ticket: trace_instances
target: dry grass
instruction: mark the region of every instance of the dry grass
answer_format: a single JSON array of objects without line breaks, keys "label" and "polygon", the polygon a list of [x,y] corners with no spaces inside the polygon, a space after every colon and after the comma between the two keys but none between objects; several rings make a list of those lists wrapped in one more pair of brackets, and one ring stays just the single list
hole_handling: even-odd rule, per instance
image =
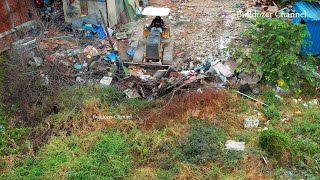
[{"label": "dry grass", "polygon": [[186,123],[189,118],[193,116],[196,116],[200,118],[205,118],[215,121],[218,113],[220,113],[223,109],[227,108],[227,96],[226,92],[222,90],[211,89],[202,90],[202,93],[197,92],[193,91],[177,94],[171,98],[169,97],[165,99],[162,103],[161,108],[156,111],[149,112],[148,114],[139,114],[142,118],[145,125],[146,129],[150,129],[155,127],[158,128],[158,127],[163,128],[173,124],[182,123]]},{"label": "dry grass", "polygon": [[245,179],[256,180],[260,180],[269,179],[266,173],[267,172],[261,171],[263,170],[267,170],[267,168],[262,159],[258,157],[250,155],[247,155],[241,163],[240,161],[240,169],[245,171]]},{"label": "dry grass", "polygon": [[143,167],[145,168],[140,168],[135,170],[133,174],[131,179],[134,180],[152,180],[156,179],[155,175],[157,170],[151,167]]}]

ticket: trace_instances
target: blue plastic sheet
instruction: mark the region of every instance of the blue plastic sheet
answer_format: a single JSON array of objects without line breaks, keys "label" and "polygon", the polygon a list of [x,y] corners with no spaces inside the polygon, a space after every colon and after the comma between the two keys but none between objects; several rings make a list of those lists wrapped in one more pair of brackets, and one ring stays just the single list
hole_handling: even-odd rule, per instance
[{"label": "blue plastic sheet", "polygon": [[[106,61],[115,62],[116,58],[116,54],[113,52],[112,52],[103,59]],[[119,58],[119,57],[118,56],[118,58]]]},{"label": "blue plastic sheet", "polygon": [[99,38],[102,39],[106,38],[107,36],[107,35],[103,27],[101,26],[93,26],[96,31]]},{"label": "blue plastic sheet", "polygon": [[127,51],[127,54],[132,58],[133,58],[137,48],[137,43],[133,43],[129,48]]},{"label": "blue plastic sheet", "polygon": [[97,33],[96,29],[91,25],[87,24],[86,23],[83,27],[83,28],[91,30],[93,33]]}]

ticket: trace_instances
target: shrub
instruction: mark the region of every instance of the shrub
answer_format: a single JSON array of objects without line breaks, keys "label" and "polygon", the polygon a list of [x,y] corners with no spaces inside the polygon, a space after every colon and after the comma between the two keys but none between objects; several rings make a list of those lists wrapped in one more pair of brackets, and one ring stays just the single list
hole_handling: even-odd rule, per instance
[{"label": "shrub", "polygon": [[281,117],[281,114],[280,114],[275,106],[268,106],[270,107],[266,107],[264,110],[264,114],[268,120],[269,120],[273,121],[273,123]]},{"label": "shrub", "polygon": [[0,129],[0,155],[10,155],[17,154],[26,149],[28,144],[27,141],[27,136],[29,129],[25,128],[12,128],[8,127],[8,123],[5,118],[3,114],[4,114],[3,111],[0,106],[0,125],[1,125],[3,129]]},{"label": "shrub", "polygon": [[302,136],[306,139],[309,139],[315,142],[320,146],[320,124],[308,122],[303,122],[293,127],[294,134]]},{"label": "shrub", "polygon": [[281,104],[281,103],[280,99],[276,97],[276,93],[275,92],[271,90],[266,90],[268,91],[264,91],[263,90],[262,95],[264,99],[264,103],[265,103],[272,106],[273,104],[273,106],[277,106]]},{"label": "shrub", "polygon": [[135,155],[139,156],[139,163],[142,163],[146,161],[153,160],[159,158],[159,154],[161,150],[161,146],[165,143],[166,139],[167,139],[165,131],[147,131],[143,132],[138,130],[135,128],[129,132],[127,139],[127,142],[130,147],[130,151],[134,153],[135,153]]},{"label": "shrub", "polygon": [[292,163],[292,157],[294,152],[294,148],[290,138],[288,135],[278,131],[274,129],[268,129],[270,130],[265,130],[260,133],[259,140],[259,144],[263,150],[267,151],[269,154],[279,160],[280,163],[284,165],[288,165],[288,164]]},{"label": "shrub", "polygon": [[239,151],[227,150],[224,155],[224,160],[223,164],[224,168],[229,169],[227,170],[232,170],[238,166],[239,161],[243,159],[244,157],[244,152]]},{"label": "shrub", "polygon": [[214,160],[220,159],[223,153],[223,150],[225,138],[225,134],[223,130],[211,124],[204,122],[197,122],[191,128],[187,137],[182,141],[181,148],[183,157],[182,158],[188,162],[192,163],[201,164]]},{"label": "shrub", "polygon": [[301,58],[299,56],[301,46],[307,33],[304,25],[292,24],[291,22],[283,21],[279,19],[259,18],[255,19],[253,28],[243,34],[253,36],[251,43],[252,52],[248,56],[249,64],[258,65],[258,71],[262,71],[264,74],[264,79],[274,85],[278,84],[281,87],[287,89],[292,88],[300,92],[300,81],[303,80],[311,84],[315,84],[316,80],[313,76],[313,71],[315,68],[315,59],[310,56],[309,57]]}]

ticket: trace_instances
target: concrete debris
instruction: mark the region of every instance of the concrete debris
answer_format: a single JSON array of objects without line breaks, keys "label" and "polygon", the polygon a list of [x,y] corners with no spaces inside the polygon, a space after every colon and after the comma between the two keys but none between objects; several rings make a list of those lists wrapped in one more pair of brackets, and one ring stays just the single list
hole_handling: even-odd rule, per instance
[{"label": "concrete debris", "polygon": [[231,140],[228,140],[225,144],[226,149],[228,150],[243,151],[245,150],[245,142],[239,142]]},{"label": "concrete debris", "polygon": [[232,77],[234,73],[232,72],[225,66],[220,62],[219,62],[215,65],[213,66],[225,77]]},{"label": "concrete debris", "polygon": [[251,85],[252,84],[257,84],[262,78],[263,74],[262,72],[256,73],[258,72],[250,72],[242,71],[238,76],[238,77],[240,80],[240,84],[247,84]]},{"label": "concrete debris", "polygon": [[128,98],[139,98],[142,97],[138,94],[137,90],[133,89],[127,89],[123,91],[126,95]]},{"label": "concrete debris", "polygon": [[245,118],[244,123],[244,127],[247,128],[257,128],[259,125],[260,121],[257,119],[249,118]]},{"label": "concrete debris", "polygon": [[158,79],[162,78],[165,74],[166,74],[167,70],[159,70],[152,76]]},{"label": "concrete debris", "polygon": [[113,79],[112,77],[105,76],[100,80],[100,84],[105,87],[111,86],[110,85]]}]

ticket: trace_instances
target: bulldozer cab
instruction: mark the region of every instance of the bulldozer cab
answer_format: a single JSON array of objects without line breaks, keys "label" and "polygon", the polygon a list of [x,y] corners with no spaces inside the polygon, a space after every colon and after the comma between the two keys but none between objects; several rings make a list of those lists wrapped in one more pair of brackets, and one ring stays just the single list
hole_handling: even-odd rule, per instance
[{"label": "bulldozer cab", "polygon": [[[169,38],[170,36],[170,28],[169,24],[168,15],[170,14],[170,10],[171,9],[167,8],[151,7],[147,7],[143,10],[142,15],[154,17],[158,16],[162,17],[163,20],[164,18],[164,27],[162,28],[161,37],[164,38]],[[149,27],[149,24],[146,24],[144,28],[144,36],[146,39],[149,35],[151,31]]]},{"label": "bulldozer cab", "polygon": [[147,7],[142,11],[142,15],[153,17],[159,16],[163,18],[164,22],[164,27],[162,28],[162,32],[158,30],[154,29],[150,29],[148,24],[144,26],[143,35],[142,39],[139,39],[137,49],[133,57],[133,63],[141,64],[156,65],[165,66],[169,66],[173,63],[174,41],[171,37],[170,32],[169,20],[168,16],[170,13],[170,9],[168,8],[151,7]]}]

